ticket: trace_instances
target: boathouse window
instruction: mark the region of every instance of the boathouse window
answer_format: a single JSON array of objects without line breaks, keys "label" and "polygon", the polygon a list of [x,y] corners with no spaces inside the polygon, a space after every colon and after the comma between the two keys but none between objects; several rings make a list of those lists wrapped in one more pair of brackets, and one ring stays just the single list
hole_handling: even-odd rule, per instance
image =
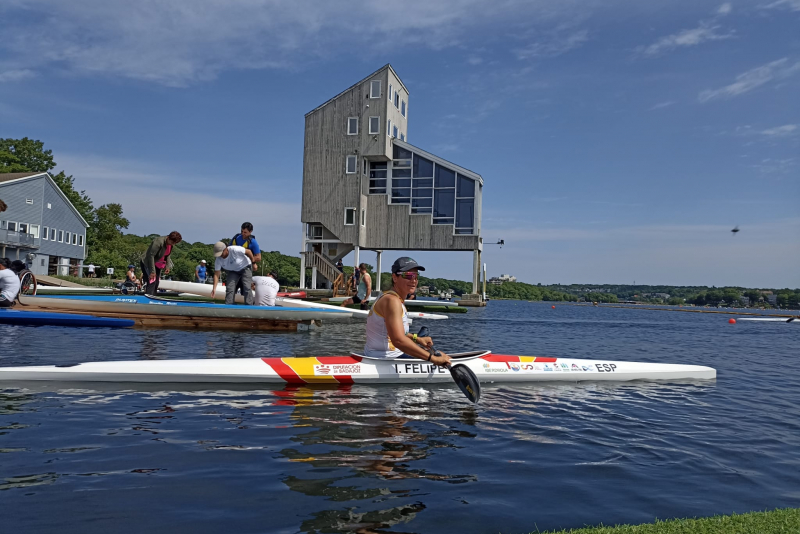
[{"label": "boathouse window", "polygon": [[356,215],[356,208],[345,208],[345,214],[344,225],[355,225]]},{"label": "boathouse window", "polygon": [[388,98],[390,102],[392,101],[393,97],[393,85],[391,84],[389,84],[388,89]]},{"label": "boathouse window", "polygon": [[29,225],[26,223],[19,223],[19,233],[22,234],[28,234],[29,232]]},{"label": "boathouse window", "polygon": [[65,236],[64,243],[69,244],[70,244],[71,234],[70,232],[65,232]]},{"label": "boathouse window", "polygon": [[72,243],[73,245],[77,245],[77,234],[73,233],[72,236]]},{"label": "boathouse window", "polygon": [[369,194],[386,194],[387,176],[387,162],[370,162],[369,167]]},{"label": "boathouse window", "polygon": [[391,136],[392,127],[390,118],[388,121],[387,119],[387,136]]},{"label": "boathouse window", "polygon": [[84,244],[84,236],[82,235],[80,235],[78,239],[78,245],[82,247]]},{"label": "boathouse window", "polygon": [[346,158],[346,174],[355,174],[357,171],[357,156],[353,155],[348,155]]},{"label": "boathouse window", "polygon": [[409,204],[411,200],[412,172],[412,153],[395,145],[394,147],[391,179],[392,189],[391,204]]},{"label": "boathouse window", "polygon": [[350,135],[357,135],[358,133],[358,118],[356,117],[349,117],[348,120],[348,127],[347,134]]},{"label": "boathouse window", "polygon": [[369,134],[378,134],[380,131],[380,116],[371,116],[369,119]]},{"label": "boathouse window", "polygon": [[393,126],[392,131],[392,136],[395,138],[399,137],[398,136],[398,128],[397,126]]},{"label": "boathouse window", "polygon": [[406,115],[406,104],[404,100],[401,103],[401,113],[404,118]]},{"label": "boathouse window", "polygon": [[35,238],[39,238],[39,232],[40,226],[38,225],[30,225],[30,234]]},{"label": "boathouse window", "polygon": [[365,226],[366,224],[366,210],[367,209],[363,208],[361,210],[361,226]]},{"label": "boathouse window", "polygon": [[381,80],[372,80],[370,86],[370,98],[375,99],[380,98],[381,88]]},{"label": "boathouse window", "polygon": [[397,108],[399,108],[399,93],[397,92],[395,92],[394,97],[394,106]]},{"label": "boathouse window", "polygon": [[28,204],[33,205],[34,203],[33,199],[26,199],[26,204]]},{"label": "boathouse window", "polygon": [[452,170],[437,163],[435,171],[434,188],[433,224],[454,224],[455,210],[455,195],[456,173]]},{"label": "boathouse window", "polygon": [[42,239],[44,240],[48,240],[49,234],[49,229],[48,227],[44,227],[42,235]]},{"label": "boathouse window", "polygon": [[58,233],[58,242],[63,242],[63,231],[59,230]]},{"label": "boathouse window", "polygon": [[404,133],[400,133],[400,139],[401,141],[405,141],[405,135]]},{"label": "boathouse window", "polygon": [[8,230],[13,232],[17,230],[17,224],[16,222],[8,221],[7,224],[7,228]]},{"label": "boathouse window", "polygon": [[52,241],[56,241],[56,229],[51,228],[50,231],[50,240]]}]

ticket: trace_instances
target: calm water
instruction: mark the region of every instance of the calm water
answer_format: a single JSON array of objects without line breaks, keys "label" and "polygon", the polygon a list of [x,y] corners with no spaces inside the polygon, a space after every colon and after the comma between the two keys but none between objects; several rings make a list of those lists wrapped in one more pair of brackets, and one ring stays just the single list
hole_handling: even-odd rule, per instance
[{"label": "calm water", "polygon": [[[473,309],[446,322],[428,322],[442,350],[490,349],[502,353],[699,364],[718,368],[716,382],[538,385],[485,385],[480,407],[469,407],[455,387],[410,388],[354,386],[350,389],[135,387],[0,389],[0,521],[4,532],[288,532],[515,532],[747,511],[800,505],[800,325],[745,323],[730,326],[725,315],[651,311],[494,301],[485,309]],[[342,354],[363,347],[364,323],[330,324],[312,333],[279,334],[9,327],[0,325],[0,366],[131,359],[212,358]]]}]

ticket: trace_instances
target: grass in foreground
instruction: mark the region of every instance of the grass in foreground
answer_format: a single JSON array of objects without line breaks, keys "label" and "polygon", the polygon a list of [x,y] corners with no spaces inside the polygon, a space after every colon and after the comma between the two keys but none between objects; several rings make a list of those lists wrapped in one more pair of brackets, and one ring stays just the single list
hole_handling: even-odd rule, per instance
[{"label": "grass in foreground", "polygon": [[800,533],[800,508],[788,508],[764,512],[755,512],[743,514],[736,514],[697,519],[683,519],[660,521],[651,524],[635,525],[625,525],[610,527],[601,526],[576,529],[544,532],[533,531],[537,534],[795,534]]}]

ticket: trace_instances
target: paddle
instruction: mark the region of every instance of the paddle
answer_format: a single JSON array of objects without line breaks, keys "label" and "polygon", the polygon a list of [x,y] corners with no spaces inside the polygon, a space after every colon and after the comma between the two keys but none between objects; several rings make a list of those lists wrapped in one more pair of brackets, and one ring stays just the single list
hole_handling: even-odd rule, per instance
[{"label": "paddle", "polygon": [[[472,370],[464,364],[457,364],[452,366],[448,363],[444,366],[451,372],[451,376],[460,389],[471,403],[478,403],[480,399],[481,391],[480,383]],[[429,337],[429,331],[427,327],[423,326],[418,333],[418,337]],[[432,355],[439,356],[441,353],[432,346],[428,349]]]}]

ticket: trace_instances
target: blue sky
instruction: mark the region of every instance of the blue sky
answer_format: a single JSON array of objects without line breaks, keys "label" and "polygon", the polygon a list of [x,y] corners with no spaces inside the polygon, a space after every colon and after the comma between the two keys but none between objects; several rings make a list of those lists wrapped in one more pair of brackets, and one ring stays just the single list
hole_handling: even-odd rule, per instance
[{"label": "blue sky", "polygon": [[[770,0],[746,2],[626,1],[410,0],[400,3],[366,1],[197,0],[181,2],[94,0],[7,0],[0,4],[0,137],[30,137],[43,140],[59,164],[98,204],[121,201],[134,233],[181,231],[187,240],[210,242],[234,233],[244,218],[252,221],[264,249],[296,254],[299,249],[304,114],[388,62],[392,64],[409,90],[409,142],[479,173],[485,178],[483,232],[486,243],[503,237],[506,247],[486,246],[484,257],[491,276],[506,272],[530,283],[625,283],[739,285],[755,287],[800,287],[800,0]],[[471,253],[414,253],[433,276],[469,279]]]}]

